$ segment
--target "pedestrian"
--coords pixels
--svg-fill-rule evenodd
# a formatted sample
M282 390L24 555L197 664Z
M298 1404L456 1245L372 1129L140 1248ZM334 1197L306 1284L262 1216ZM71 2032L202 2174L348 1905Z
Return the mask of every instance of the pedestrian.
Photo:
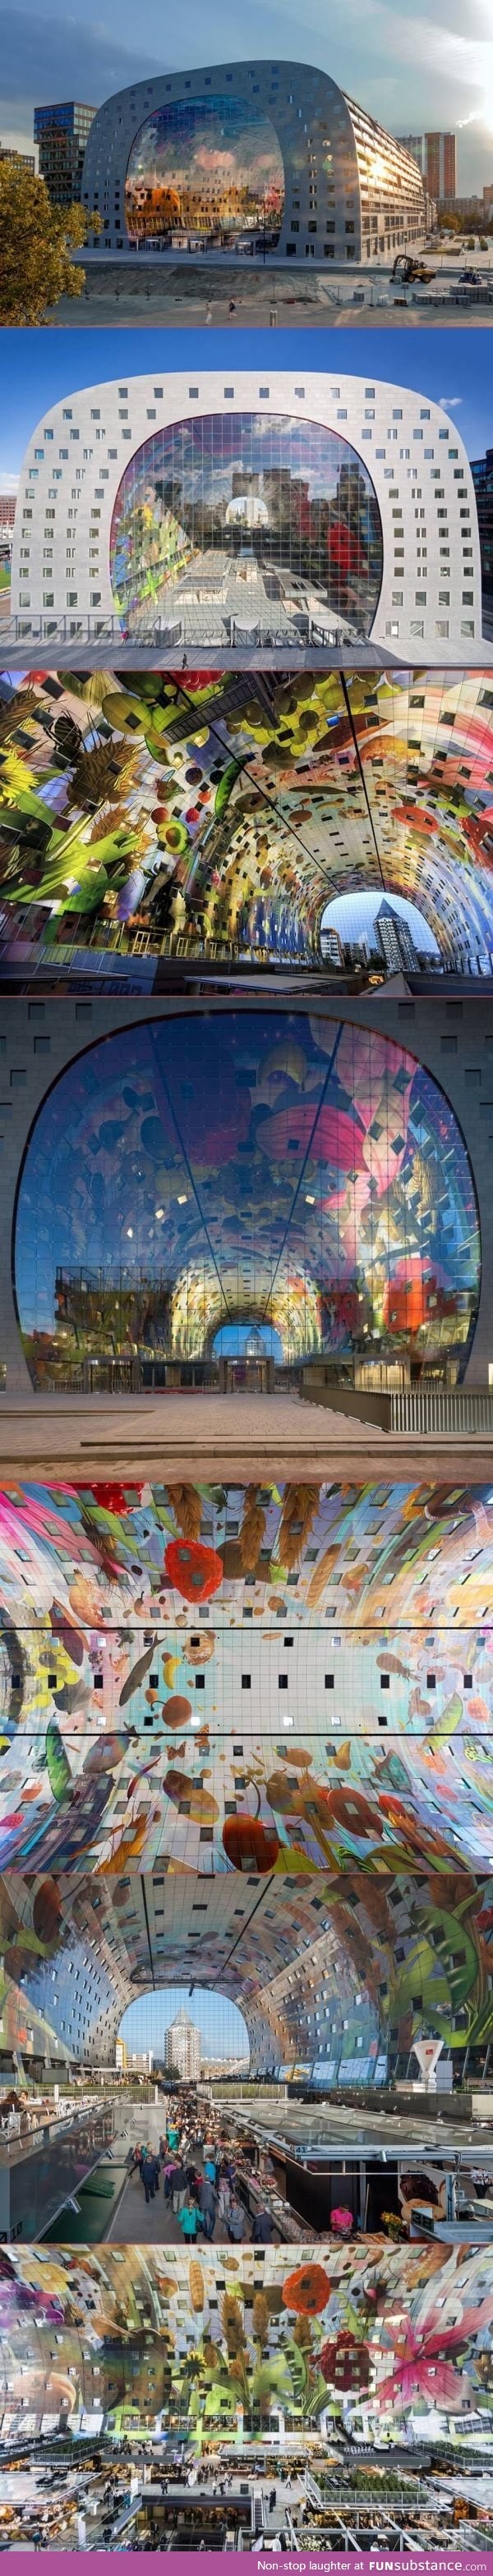
M178 2222L182 2230L185 2239L195 2241L199 2232L203 2230L203 2221L201 2212L195 2199L189 2192L178 2214Z
M246 2215L243 2206L239 2200L232 2197L228 2223L228 2236L230 2241L239 2242L245 2238L246 2232Z
M155 2161L151 2154L146 2150L144 2156L142 2170L142 2180L144 2184L146 2207L150 2199L154 2199L156 2183L156 2170Z
M263 2243L267 2244L271 2242L273 2233L273 2220L270 2213L265 2207L257 2212L253 2222L252 2233L252 2242L257 2243Z
M227 2174L222 2174L222 2179L219 2179L219 2195L217 2195L217 2213L219 2213L219 2223L222 2223L222 2228L227 2228L227 2221L230 2221L230 2205L232 2205L232 2195L230 2195L230 2182L227 2182Z
M205 2172L199 2181L198 2190L198 2201L204 2224L204 2233L207 2240L211 2241L213 2237L218 2205L216 2192L208 2176Z
M180 2160L176 2165L173 2177L172 2200L173 2212L177 2217L183 2208L185 2203L187 2192L186 2172Z

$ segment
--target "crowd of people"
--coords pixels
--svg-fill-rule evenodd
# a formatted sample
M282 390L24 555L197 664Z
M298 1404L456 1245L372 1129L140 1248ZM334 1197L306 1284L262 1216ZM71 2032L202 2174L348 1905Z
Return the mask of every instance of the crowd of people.
M238 2244L251 2235L254 2242L268 2244L274 2236L274 2223L268 2207L260 2207L251 2223L239 2185L239 2161L226 2137L205 2135L200 2125L178 2124L170 2118L156 2148L147 2142L136 2144L131 2162L139 2171L147 2206L162 2186L165 2203L170 2204L184 2239L193 2242L199 2237L211 2242L215 2235Z

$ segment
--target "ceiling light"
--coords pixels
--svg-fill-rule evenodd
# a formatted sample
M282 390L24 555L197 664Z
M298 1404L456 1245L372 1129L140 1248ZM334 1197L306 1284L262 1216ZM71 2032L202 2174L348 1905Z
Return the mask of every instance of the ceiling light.
M315 1199L313 1194L306 1194L306 1204L311 1205L315 1204Z
M127 1230L127 1235L128 1239L133 1239L133 1228L129 1227Z
M161 1220L164 1216L165 1211L163 1207L158 1207L155 1211L156 1220Z
M182 1205L186 1203L188 1194L187 1193L178 1194L178 1204Z

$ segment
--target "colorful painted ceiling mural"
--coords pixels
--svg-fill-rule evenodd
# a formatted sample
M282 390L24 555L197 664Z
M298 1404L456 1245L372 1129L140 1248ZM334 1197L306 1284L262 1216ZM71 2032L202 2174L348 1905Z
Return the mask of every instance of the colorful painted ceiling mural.
M460 1376L470 1351L481 1283L479 1233L472 1171L455 1115L432 1076L399 1044L330 1016L278 1011L181 1015L128 1027L77 1057L47 1094L31 1134L19 1185L14 1252L16 1297L24 1346L35 1386L91 1356L146 1354L201 1359L210 1354L219 1327L247 1321L275 1327L286 1362L316 1352L427 1359L446 1354Z
M21 2055L24 2064L41 2055L53 2063L114 2064L115 2041L127 2003L185 1975L194 1986L229 1997L245 2015L252 2075L274 2073L302 2055L324 2057L343 2069L344 2081L381 2081L382 2055L378 2039L385 2020L381 2000L388 1963L383 1932L377 1982L362 1981L359 1960L351 1953L354 1934L349 1915L338 1914L336 1882L315 1872L293 1879L289 1872L260 1879L254 1869L238 1884L235 1874L165 1873L159 1863L152 1874L99 1874L83 1879L69 1871L58 1877L7 1872L0 1880L0 2039L2 2048Z
M490 1880L485 1865L478 1876L451 1852L419 1853L419 1829L415 1825L412 1849L382 1856L382 1847L335 1854L330 1868L291 1869L289 1848L267 1870L256 1867L254 1849L239 1888L237 1872L184 1867L161 1859L142 1874L137 1860L123 1856L120 1876L111 1863L83 1878L71 1859L67 1871L43 1873L43 1849L31 1855L26 1875L9 1868L0 1880L0 2038L2 2049L18 2054L26 2068L39 2056L52 2063L112 2064L120 2020L129 2002L187 1976L192 1986L226 1995L240 2007L248 2029L251 2076L275 2076L299 2065L325 2086L379 2085L431 2027L460 2066L467 2050L485 2050L492 2037L493 1935Z
M171 2248L28 2249L2 2252L0 2278L3 2428L22 2414L23 2430L80 2429L89 2413L110 2432L145 2429L181 2430L199 2454L203 2443L242 2431L247 2439L261 2439L268 2429L329 2433L339 2425L377 2444L398 2445L403 2437L446 2440L490 2453L493 2443L493 2258L490 2248L475 2252L436 2244L393 2247L377 2235L351 2245L326 2248L320 2261L279 2248L248 2248L240 2255L207 2245L193 2260Z
M315 967L324 955L331 972L377 984L390 972L454 966L459 973L489 973L493 951L492 860L493 691L482 674L372 672L322 677L278 671L275 675L133 673L124 686L114 673L1 675L0 680L0 952L16 978L35 970L52 979L80 971L98 978L102 962L119 989L150 991L159 981L159 958L242 959ZM322 936L323 917L336 896L378 894L377 918L371 930L355 916L344 931ZM419 918L398 916L393 896L418 908Z
M166 240L175 246L192 233L215 248L257 239L271 249L277 246L284 213L284 168L276 132L268 116L258 112L252 104L221 93L200 99L178 100L163 105L147 118L132 144L125 182L125 215L129 241Z
M257 2067L264 2071L298 2055L302 2019L310 2059L322 2052L334 2081L342 2059L370 2072L380 2047L405 2048L429 2025L461 2053L493 2033L493 1795L491 1713L492 1504L489 1489L374 1485L232 1489L106 1485L10 1486L1 1497L1 1691L0 1863L7 1876L0 1912L7 2041L34 2044L36 2015L68 2051L109 2048L128 1994L187 1959L209 1987L217 1978L245 2010ZM263 1979L248 1921L262 1892ZM309 1908L308 1967L299 1975L296 1930ZM136 1881L140 1871L153 1873L147 1915ZM238 1946L230 1976L231 1903ZM55 1880L68 1870L67 1888L57 1897ZM282 1912L289 1880L289 1938Z

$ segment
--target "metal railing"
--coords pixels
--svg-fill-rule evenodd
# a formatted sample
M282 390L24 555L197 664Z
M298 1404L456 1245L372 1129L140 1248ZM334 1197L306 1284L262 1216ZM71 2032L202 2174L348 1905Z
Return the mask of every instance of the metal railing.
M346 645L366 649L370 658L369 639L342 619L338 619L322 608L316 618L300 609L281 617L277 625L274 618L253 620L250 627L240 622L219 602L216 613L200 613L200 603L192 609L184 605L172 623L153 615L129 633L116 614L65 613L17 610L1 622L2 644L47 643L78 644L107 642L137 654L150 648L175 653L180 646L238 654L263 650L304 652L308 645L322 652L329 650L342 651Z
M469 1436L484 1434L493 1437L493 1389L469 1390L465 1388L448 1389L444 1387L424 1384L414 1388L392 1392L390 1400L391 1408L391 1432L429 1433Z

